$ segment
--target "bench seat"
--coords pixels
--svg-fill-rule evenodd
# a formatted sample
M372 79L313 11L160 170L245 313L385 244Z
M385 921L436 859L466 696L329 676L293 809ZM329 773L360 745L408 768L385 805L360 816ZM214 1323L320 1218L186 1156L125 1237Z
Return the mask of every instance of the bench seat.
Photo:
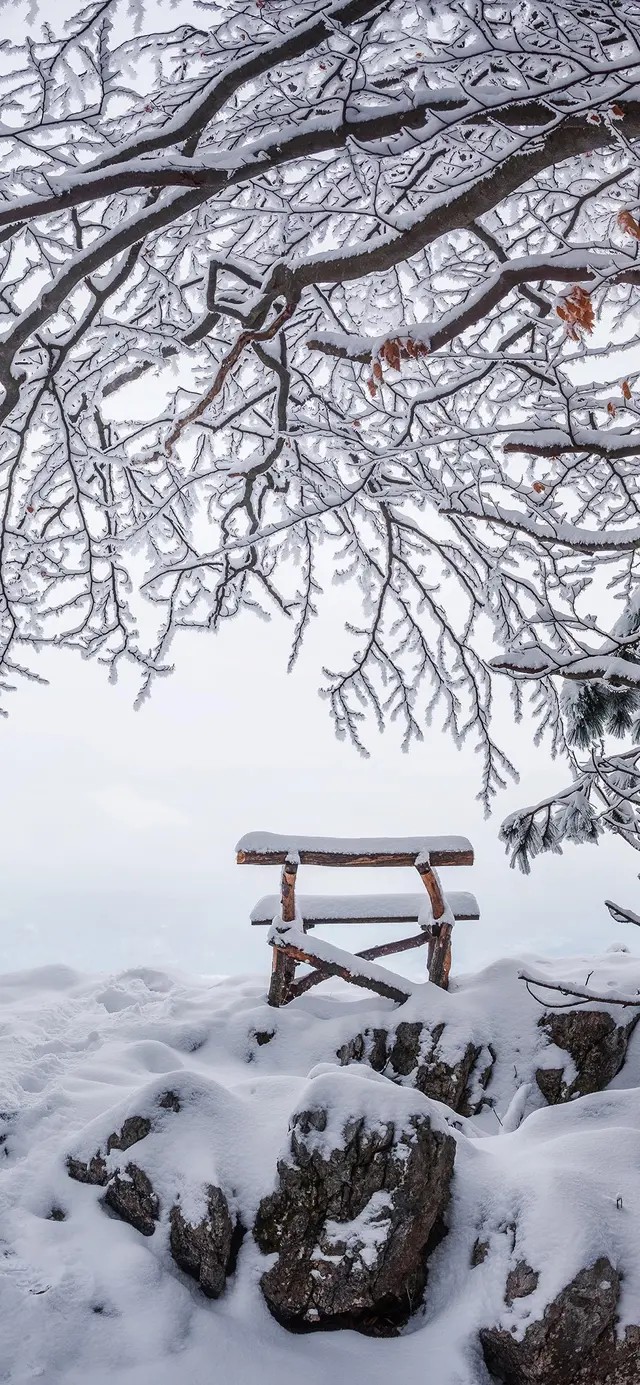
M308 928L317 924L382 923L431 923L432 917L429 895L424 891L420 893L400 894L323 896L307 895L296 896L297 910ZM468 892L449 891L445 897L455 920L478 920L479 908L474 895ZM273 894L262 897L250 913L251 923L256 926L270 925L281 909L280 896Z

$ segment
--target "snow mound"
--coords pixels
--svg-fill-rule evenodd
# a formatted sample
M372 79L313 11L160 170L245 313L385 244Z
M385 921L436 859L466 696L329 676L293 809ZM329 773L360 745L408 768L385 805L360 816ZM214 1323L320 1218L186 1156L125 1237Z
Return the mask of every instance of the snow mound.
M640 1026L631 1037L624 1065L608 1089L548 1108L535 1078L539 1069L572 1060L553 1046L539 1021L552 995L530 996L517 975L522 970L588 987L602 995L640 990L640 959L624 952L593 959L508 961L456 981L450 993L415 985L405 1005L327 985L276 1012L265 1005L265 978L197 978L140 970L108 976L84 976L61 967L0 978L0 1168L0 1379L19 1385L38 1380L54 1385L206 1385L217 1375L242 1385L272 1385L299 1375L307 1385L365 1377L371 1385L387 1385L391 1371L407 1385L423 1385L426 1361L435 1385L489 1385L477 1332L499 1320L521 1337L528 1325L580 1269L603 1255L623 1274L619 1325L639 1320L640 1260L633 1220L640 1201ZM287 1152L291 1114L310 1101L327 1103L332 1115L322 1139L338 1140L344 1116L365 1111L369 1119L428 1109L454 1135L457 1151L446 1237L432 1256L425 1304L399 1338L371 1340L350 1332L299 1337L274 1322L260 1293L259 1280L270 1262L247 1234L223 1296L211 1303L171 1259L164 1221L147 1237L103 1209L101 1190L71 1180L67 1157L90 1159L133 1115L149 1120L149 1131L134 1149L164 1207L177 1199L191 1214L203 1213L203 1189L212 1182L223 1187L249 1229L260 1201L275 1189L277 1162ZM496 1059L476 1115L464 1117L362 1063L341 1067L337 1056L357 1034L390 1030L400 1024L442 1026L441 1049L446 1058L491 1044ZM504 1305L506 1276L524 1260L538 1276L533 1292ZM620 1025L630 1013L598 1003ZM168 1091L177 1097L173 1107L159 1102Z

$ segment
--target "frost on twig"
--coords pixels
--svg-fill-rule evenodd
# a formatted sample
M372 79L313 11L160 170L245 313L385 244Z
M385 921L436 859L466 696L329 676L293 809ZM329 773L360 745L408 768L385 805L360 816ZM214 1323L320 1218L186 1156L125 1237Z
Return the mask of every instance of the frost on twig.
M605 14L561 0L516 9L505 1L451 6L445 32L437 8L402 0L339 0L327 9L310 0L203 10L198 25L159 31L143 2L127 18L108 0L53 30L37 27L5 56L0 248L0 693L43 645L63 645L104 662L113 678L126 662L139 674L141 702L172 666L174 636L183 628L211 631L239 615L281 616L290 624L292 667L322 610L340 611L320 682L337 732L366 754L373 727L396 726L406 749L433 724L479 752L478 792L488 810L515 771L495 730L495 689L508 679L518 720L528 694L538 729L569 762L572 785L504 826L506 841L523 867L539 852L614 830L636 843L637 555L640 551L638 378L617 372L618 352L635 342L640 275L637 173L639 12L630 0ZM580 691L586 740L574 739L573 703L558 690L570 682Z

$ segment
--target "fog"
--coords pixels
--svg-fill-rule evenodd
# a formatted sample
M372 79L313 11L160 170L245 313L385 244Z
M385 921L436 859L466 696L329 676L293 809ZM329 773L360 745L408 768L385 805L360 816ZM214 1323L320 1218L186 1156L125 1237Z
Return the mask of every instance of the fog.
M134 712L134 678L111 687L102 668L65 653L44 655L36 667L51 680L48 688L23 684L9 701L10 717L0 725L0 750L4 807L1 838L0 967L5 970L57 962L88 970L165 965L211 973L266 970L270 964L264 929L250 928L249 910L260 895L277 890L277 868L240 868L235 864L234 843L248 829L358 835L462 833L471 837L477 855L474 867L442 872L452 887L473 889L480 901L481 922L457 925L453 969L473 968L506 953L582 953L624 943L637 951L635 929L613 924L602 902L607 895L637 908L639 862L630 848L611 838L537 861L528 879L511 870L497 837L500 817L566 781L566 769L533 746L529 729L510 727L507 697L496 712L502 740L517 761L522 779L505 793L488 823L478 802L479 761L471 746L458 751L436 725L410 754L402 754L395 731L380 737L370 727L368 761L336 739L316 686L323 640L332 639L327 621L296 672L286 676L287 628L246 617L216 635L184 635L175 642L175 674L158 683L149 704ZM330 871L301 869L302 891L414 890L418 885L409 871ZM380 929L326 929L335 942L354 948L380 940ZM412 975L425 966L421 952L397 960Z

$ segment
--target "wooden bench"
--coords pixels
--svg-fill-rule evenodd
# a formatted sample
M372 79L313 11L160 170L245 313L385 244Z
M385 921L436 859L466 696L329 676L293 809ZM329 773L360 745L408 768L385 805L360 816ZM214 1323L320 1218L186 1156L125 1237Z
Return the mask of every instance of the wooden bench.
M281 894L264 896L250 913L253 926L271 926L270 943L273 948L272 971L268 1000L275 1007L288 1002L333 974L395 1000L405 1000L410 993L410 983L374 964L377 958L427 944L429 979L443 988L447 987L451 961L451 935L454 921L479 918L479 909L473 894L454 891L445 897L435 867L473 864L472 846L465 837L362 838L338 839L252 833L242 838L237 847L237 862L243 865L282 865ZM426 892L400 895L296 896L297 871L301 864L336 867L415 867ZM369 923L417 923L421 929L417 934L351 954L324 943L312 944L306 934L318 925ZM308 963L313 971L295 981L296 964Z

